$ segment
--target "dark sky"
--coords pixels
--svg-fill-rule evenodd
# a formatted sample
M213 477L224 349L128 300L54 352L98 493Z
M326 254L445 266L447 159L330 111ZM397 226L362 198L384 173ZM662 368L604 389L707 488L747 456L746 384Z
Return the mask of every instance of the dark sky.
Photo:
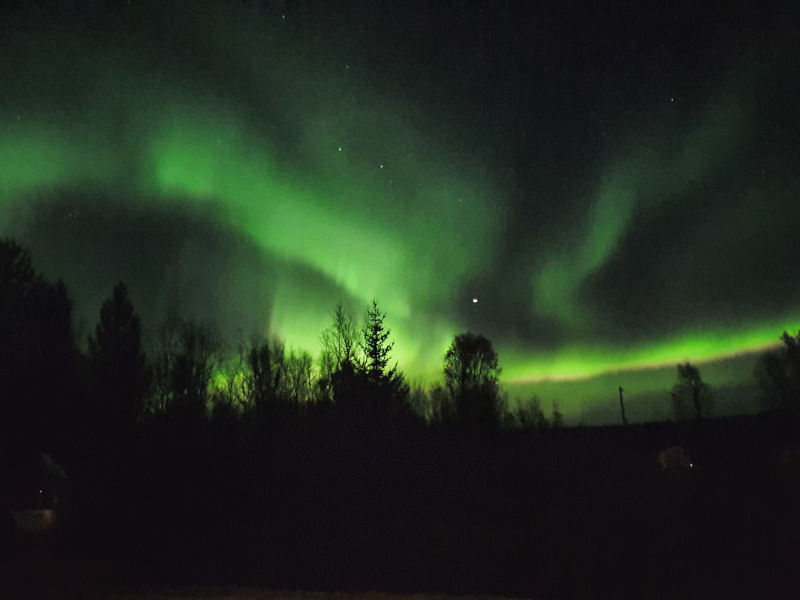
M800 36L797 2L529 3L495 2L349 2L344 8L327 2L73 2L5 8L0 32L0 230L32 246L35 262L47 275L64 277L75 297L79 325L91 329L101 302L118 279L126 279L147 324L154 328L171 305L195 317L215 320L225 335L274 334L313 352L334 304L340 300L358 314L374 296L388 314L402 368L421 378L439 372L442 353L455 333L468 329L484 333L496 344L508 381L575 377L759 350L800 324L800 267L798 241Z

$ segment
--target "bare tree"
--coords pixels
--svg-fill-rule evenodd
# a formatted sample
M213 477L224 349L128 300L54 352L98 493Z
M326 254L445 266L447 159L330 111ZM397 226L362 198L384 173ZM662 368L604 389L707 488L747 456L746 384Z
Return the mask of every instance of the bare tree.
M341 302L336 307L333 314L333 324L323 331L321 338L322 347L321 366L324 375L329 375L348 367L354 368L356 361L356 354L359 338L359 332L350 315L345 310Z
M676 420L687 420L693 418L697 420L710 416L712 409L712 403L713 395L710 386L704 382L697 367L688 362L677 366L678 381L673 388L672 396L673 406L673 415Z
M228 416L240 414L246 407L248 402L248 391L247 350L244 344L239 344L234 357L217 366L219 378L215 378L215 387L212 399L214 413Z
M162 328L160 338L160 350L157 355L154 372L156 382L150 405L151 412L160 413L177 413L185 416L206 417L208 408L210 380L219 360L220 339L216 332L211 326L184 319L171 314Z
M323 402L336 401L341 407L342 401L351 400L353 395L353 385L358 370L357 355L359 332L350 315L339 302L334 310L332 325L322 332L321 339L322 348L319 363L319 373L317 395L318 399Z
M537 396L533 396L525 400L518 401L516 407L511 411L516 425L524 430L531 429L542 430L548 428L549 423L541 406L540 400Z
M314 389L313 380L313 358L309 353L304 351L296 353L293 350L286 358L285 369L286 367L286 385L288 394L293 398L296 403L303 404L310 402L313 398Z
M432 397L421 384L415 384L410 387L408 398L409 411L420 419L425 422L431 422L434 418L434 409Z

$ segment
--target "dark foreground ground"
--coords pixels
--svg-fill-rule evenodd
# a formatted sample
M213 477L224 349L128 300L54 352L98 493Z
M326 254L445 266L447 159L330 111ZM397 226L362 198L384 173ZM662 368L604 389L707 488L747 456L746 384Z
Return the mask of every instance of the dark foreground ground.
M775 414L682 425L667 424L488 434L389 428L335 431L309 428L268 432L248 440L241 430L222 433L148 431L134 456L103 479L72 477L76 490L59 514L59 524L46 535L19 537L16 550L3 561L0 598L284 597L264 589L301 589L365 594L375 589L394 594L491 595L544 598L800 598L800 451L797 419ZM679 445L693 463L659 465L659 452Z
M230 585L173 585L146 583L147 575L131 565L106 561L71 558L55 551L51 534L25 534L18 536L18 554L0 567L0 599L63 600L315 600L453 600L457 597L440 594L394 594L371 591L357 593L280 590ZM458 596L463 600L503 600L502 596Z

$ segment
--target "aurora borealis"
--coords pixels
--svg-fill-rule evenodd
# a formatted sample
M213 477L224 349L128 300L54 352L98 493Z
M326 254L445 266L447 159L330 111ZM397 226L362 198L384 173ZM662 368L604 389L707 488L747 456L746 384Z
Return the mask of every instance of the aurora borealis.
M146 324L154 328L170 306L217 323L224 335L272 334L314 353L337 300L359 315L374 297L388 314L400 367L413 379L429 380L440 372L443 352L455 334L471 328L494 340L507 384L586 377L693 361L712 361L763 349L800 325L800 267L797 238L800 118L794 106L800 79L797 9L788 2L758 9L732 6L721 13L684 1L660 10L628 7L619 11L513 8L502 2L481 2L465 8L360 1L339 9L311 2L167 3L61 2L56 7L7 9L0 31L0 229L31 247L35 262L48 276L64 278L75 297L79 328L89 331L115 280L125 279ZM750 381L747 370L719 369L718 386ZM575 415L583 398L563 401L564 410Z

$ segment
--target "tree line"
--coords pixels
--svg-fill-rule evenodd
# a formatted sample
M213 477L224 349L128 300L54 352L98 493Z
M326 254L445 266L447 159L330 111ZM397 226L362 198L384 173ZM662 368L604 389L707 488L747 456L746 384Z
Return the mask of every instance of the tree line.
M187 319L172 311L160 329L155 353L147 357L142 342L142 324L123 282L118 283L102 306L96 328L88 340L88 352L81 352L73 334L69 293L63 281L49 283L34 269L29 251L10 239L0 241L0 373L4 388L3 438L10 444L43 448L68 442L59 438L67 424L89 417L99 437L130 437L144 419L159 417L191 419L240 418L277 425L302 420L340 419L356 424L396 420L428 425L490 430L502 428L542 429L564 423L556 403L549 419L536 396L519 402L510 408L499 382L501 367L490 339L467 331L456 336L444 355L441 383L428 390L410 384L392 357L394 346L384 313L375 300L366 307L362 321L356 321L340 303L333 312L331 323L321 334L321 352L316 359L305 351L289 350L277 339L256 339L226 355L219 333L212 326ZM765 354L759 362L757 377L769 407L796 408L800 394L800 337L783 334L784 348ZM671 395L675 420L701 419L711 415L713 394L695 365L678 365L678 379Z
M305 351L288 350L280 339L254 339L227 353L220 334L212 325L185 318L172 310L158 332L155 348L148 357L143 346L141 321L123 281L118 283L100 309L99 321L82 352L72 330L72 304L64 282L49 283L34 268L29 250L8 239L0 241L0 375L4 383L3 439L11 446L46 448L69 446L68 432L91 426L91 438L128 439L143 421L155 418L192 420L234 418L275 425L306 420L334 419L356 423L399 421L422 424L492 429L513 423L516 414L509 411L499 383L500 368L497 354L488 338L468 332L456 335L444 357L442 383L430 390L410 385L392 355L394 346L384 313L375 300L366 307L362 321L355 320L340 303L333 312L331 324L321 334L321 352L316 358ZM548 422L537 402L517 414L520 425L542 427ZM557 410L554 421L561 422Z

